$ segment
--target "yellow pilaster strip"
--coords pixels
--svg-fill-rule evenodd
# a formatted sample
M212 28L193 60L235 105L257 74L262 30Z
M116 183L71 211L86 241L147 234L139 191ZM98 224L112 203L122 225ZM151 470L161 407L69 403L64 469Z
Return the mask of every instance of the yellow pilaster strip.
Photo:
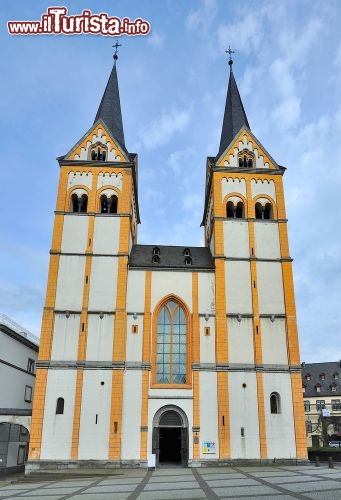
M297 324L292 265L291 261L283 261L282 266L283 285L286 319L287 352L289 366L300 366L300 359ZM297 458L302 459L307 458L306 434L302 388L302 381L300 373L291 373L291 381L294 421ZM276 178L276 194L278 209L278 217L284 220L286 216L282 178ZM279 223L279 235L280 241L281 257L285 258L289 257L289 250L287 228L287 223Z
M32 413L31 430L30 435L30 439L29 460L37 460L40 458L41 444L43 421L45 398L46 387L47 381L47 369L42 369L38 368L36 374L34 397L34 401Z
M200 332L199 309L198 286L198 273L193 271L192 276L192 336L193 354L192 363L200 363ZM200 382L199 371L193 371L193 427L198 428L200 427ZM200 432L195 432L193 436L193 459L200 459Z
M262 342L261 325L259 315L259 306L257 280L257 266L255 260L250 260L250 272L252 299L253 317L253 333L254 355L255 365L262 365ZM260 444L260 457L264 460L267 456L266 424L265 413L264 388L263 374L260 371L256 373L257 391L258 413L259 434ZM246 180L247 206L247 213L249 218L254 217L254 205L252 197L251 182L251 178L247 175ZM251 259L255 254L255 239L254 224L253 220L248 222L249 244L249 250Z
M120 221L120 235L119 254L123 254L118 257L117 291L116 300L116 307L114 327L113 361L118 361L125 362L126 356L126 330L127 324L126 303L128 268L128 259L127 255L129 251L130 221L128 217L122 217ZM110 422L109 447L109 459L114 460L120 460L121 456L122 406L123 408L123 393L124 371L120 370L113 370L112 379L111 413ZM130 213L132 182L131 173L125 172L123 176L123 182L122 193L119 198L118 213Z
M226 314L225 266L224 253L224 242L223 221L214 219L214 242L215 264L215 290L216 312L215 324L216 336L216 364L227 364L228 360L228 338ZM228 373L218 371L217 376L218 418L219 452L220 459L226 459L230 457L230 428L229 405L228 382ZM214 172L213 187L213 195L214 217L224 217L225 211L222 202L222 176Z
M145 304L144 308L143 331L142 362L145 363L150 363L151 323L151 286L152 274L150 271L146 271L145 282ZM146 370L142 370L142 395L141 418L141 426L144 430L141 430L140 453L140 459L145 461L147 458L147 453L148 447L147 443L148 437L148 400L149 378L150 372Z

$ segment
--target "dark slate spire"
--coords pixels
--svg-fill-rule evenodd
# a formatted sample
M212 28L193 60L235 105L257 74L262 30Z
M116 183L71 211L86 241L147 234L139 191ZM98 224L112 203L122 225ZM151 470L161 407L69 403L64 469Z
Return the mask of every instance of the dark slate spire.
M230 74L227 95L222 130L219 151L217 157L221 155L231 142L244 124L248 128L250 128L234 76L232 68L233 62L231 58L231 52L229 62L230 70Z
M111 135L123 146L125 147L125 143L121 110L118 82L116 67L117 53L117 46L116 48L116 52L114 56L114 64L106 87L100 104L95 118L94 123L101 119L102 119Z

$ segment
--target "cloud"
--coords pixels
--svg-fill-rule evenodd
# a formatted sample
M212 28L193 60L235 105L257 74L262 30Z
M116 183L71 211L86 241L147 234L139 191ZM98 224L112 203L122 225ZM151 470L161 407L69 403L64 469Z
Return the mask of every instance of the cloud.
M217 13L217 4L216 0L201 0L198 8L191 10L189 14L186 19L186 27L190 30L202 30L206 34L207 34L212 25Z
M241 18L234 22L225 25L221 24L218 28L218 41L222 49L226 49L229 44L232 48L237 47L239 53L243 53L248 54L256 51L260 47L264 34L264 27L262 24L262 19L261 15L254 15L254 13L244 10L240 13Z
M186 148L188 149L173 151L169 156L166 163L167 167L171 168L172 172L177 176L182 174L185 170L185 164L190 161L194 151L192 148Z
M164 43L165 36L164 35L154 31L152 31L147 37L147 43L154 48L156 48L158 49L163 47Z
M204 201L202 196L196 193L186 193L183 198L183 203L182 201L183 208L187 211L202 211L203 204L203 200Z
M163 110L161 116L150 124L146 126L146 128L138 134L143 144L147 150L153 150L167 143L175 133L183 131L189 124L191 117L191 108L186 108L173 107L171 110Z

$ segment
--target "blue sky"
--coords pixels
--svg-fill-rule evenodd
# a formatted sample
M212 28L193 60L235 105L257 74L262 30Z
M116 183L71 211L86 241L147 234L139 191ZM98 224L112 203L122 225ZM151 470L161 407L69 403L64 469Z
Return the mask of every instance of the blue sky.
M284 178L291 253L293 257L298 319L302 360L309 362L341 359L340 227L341 153L341 3L337 0L322 1L178 0L81 1L75 0L66 4L70 14L79 14L85 7L94 13L107 12L110 16L143 18L152 25L148 36L121 37L118 70L126 144L129 151L139 153L139 198L142 223L139 228L139 243L201 245L203 241L201 222L204 194L205 160L218 150L228 77L228 67L224 51L229 44L236 51L234 71L252 131L278 163L288 168ZM1 67L1 134L2 138L0 180L1 253L0 264L0 310L38 335L44 299L59 169L56 157L66 153L92 124L112 65L112 45L116 39L94 35L54 36L9 36L6 24L8 20L38 20L52 3L36 0L1 1Z

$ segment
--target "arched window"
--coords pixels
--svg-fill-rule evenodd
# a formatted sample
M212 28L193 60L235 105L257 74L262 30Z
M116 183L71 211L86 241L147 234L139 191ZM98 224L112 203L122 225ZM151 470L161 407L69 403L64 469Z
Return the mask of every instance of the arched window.
M185 248L184 251L184 256L189 257L191 256L191 252L189 248Z
M269 202L265 204L264 211L264 219L273 219L272 206L273 205Z
M59 397L57 400L56 409L56 414L63 414L64 412L64 398Z
M71 197L71 211L75 213L78 213L79 211L79 200L77 194L73 193Z
M160 258L158 254L154 254L156 255L153 255L152 260L152 262L157 264L160 263Z
M100 203L101 213L108 213L108 200L106 195L102 195L100 198Z
M276 392L275 392L270 395L270 408L271 414L278 414L281 412L280 409L280 397L278 393Z
M87 211L88 196L85 194L79 195L75 193L73 193L71 197L71 211L74 213L86 213Z
M97 142L91 147L88 158L91 158L91 160L96 161L105 161L107 157L107 149L106 145L102 144L101 142Z
M273 219L273 211L272 204L269 202L265 203L264 207L259 201L255 205L255 215L256 219L264 219L268 220Z
M117 196L113 195L112 195L109 201L109 213L113 214L117 214L117 210L118 202Z
M243 202L240 201L239 203L238 201L235 212L235 217L238 218L244 218L244 206Z
M252 152L246 149L243 150L243 151L238 154L238 166L241 168L253 168L254 164L254 156Z
M160 248L158 247L154 247L153 250L153 255L159 255L160 253Z
M159 313L157 320L157 349L156 372L156 382L160 384L185 384L187 381L186 374L187 376L187 323L185 313L182 307L178 303L173 300L169 300L162 308Z
M234 205L232 201L228 201L227 204L226 208L227 212L227 218L234 218Z

